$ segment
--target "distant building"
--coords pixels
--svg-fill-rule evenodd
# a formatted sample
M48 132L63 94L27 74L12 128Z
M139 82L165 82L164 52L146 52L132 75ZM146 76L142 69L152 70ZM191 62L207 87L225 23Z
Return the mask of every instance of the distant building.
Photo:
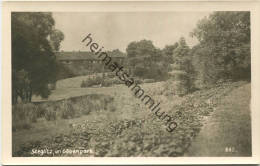
M74 51L66 52L62 51L56 53L56 59L60 62L70 70L72 71L74 75L83 75L95 73L99 73L104 71L104 63L102 62L102 58L99 58L97 54L96 56L94 53L86 51L82 52L83 51ZM110 57L112 57L112 60L118 62L119 64L123 64L126 56L123 52L115 54L112 52L107 52Z

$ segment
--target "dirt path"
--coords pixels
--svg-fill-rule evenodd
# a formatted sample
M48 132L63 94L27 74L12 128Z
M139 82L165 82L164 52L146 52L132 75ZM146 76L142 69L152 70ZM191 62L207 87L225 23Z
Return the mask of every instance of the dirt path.
M221 99L220 103L210 117L206 120L204 125L198 136L196 137L188 151L184 156L201 156L205 157L228 156L251 156L251 131L250 108L249 108L251 89L250 84L246 84L234 90L229 94Z

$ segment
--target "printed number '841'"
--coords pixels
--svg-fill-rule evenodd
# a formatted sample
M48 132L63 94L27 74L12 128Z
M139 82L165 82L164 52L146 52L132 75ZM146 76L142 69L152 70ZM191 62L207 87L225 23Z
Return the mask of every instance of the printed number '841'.
M236 152L236 151L235 147L225 147L225 152L229 153Z

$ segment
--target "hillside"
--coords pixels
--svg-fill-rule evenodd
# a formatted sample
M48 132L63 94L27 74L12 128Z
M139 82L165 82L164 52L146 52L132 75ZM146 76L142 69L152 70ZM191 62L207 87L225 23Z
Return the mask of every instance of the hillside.
M201 131L197 137L194 141L186 156L212 156L210 157L219 156L251 156L251 115L249 106L251 95L251 88L250 84L246 84L234 90L229 94L223 97L220 102L216 109L212 114L206 121Z
M112 103L116 110L100 110L92 112L88 115L68 120L59 120L49 122L39 121L35 124L33 129L15 132L13 135L14 148L14 156L112 156L184 156L182 155L196 156L198 153L192 142L196 142L196 138L205 137L200 135L200 131L204 132L206 126L212 126L211 121L215 120L216 115L228 118L224 121L235 119L236 123L218 123L222 129L233 130L233 135L240 135L240 131L247 131L248 125L240 126L239 130L234 130L238 124L243 124L250 112L248 111L243 112L242 109L249 105L248 95L250 97L250 84L243 82L227 83L221 84L209 89L200 90L183 97L165 96L163 89L164 82L144 84L141 86L155 99L161 102L161 109L174 116L178 110L178 118L175 119L179 126L171 133L167 132L163 123L159 120L141 103L139 99L135 98L129 89L123 85L119 85L115 87L101 88L84 88L85 94L106 94L113 98ZM30 154L32 148L42 149L46 148L51 149L84 149L92 152L91 153L81 154ZM233 116L233 112L238 109L234 102L238 97L243 105L239 112L243 113L245 119L238 116ZM249 143L246 139L251 137L241 137L245 143L238 148L249 147ZM221 136L222 132L214 131L211 135ZM230 138L228 137L219 144L227 144ZM210 148L202 143L198 143L199 147ZM250 155L249 150L242 149L246 154ZM193 152L187 153L191 145ZM71 107L76 107L79 103L74 103ZM220 109L227 110L221 112ZM232 144L224 146L232 146Z

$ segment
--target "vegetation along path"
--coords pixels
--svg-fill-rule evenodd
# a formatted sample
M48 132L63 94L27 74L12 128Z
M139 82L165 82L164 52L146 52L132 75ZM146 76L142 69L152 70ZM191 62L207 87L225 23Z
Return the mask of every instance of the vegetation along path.
M250 100L250 84L246 84L234 90L229 94L221 99L220 103L212 114L206 121L206 122L198 136L196 138L188 152L184 155L189 156L207 156L211 157L218 156L247 156L251 154L251 137L250 110L249 106Z
M161 121L148 112L147 108L142 108L142 104L132 95L128 94L128 91L115 94L116 98L114 102L116 109L114 112L93 112L89 115L83 118L75 119L73 123L72 129L65 132L54 134L43 140L37 139L25 140L16 146L14 150L14 156L108 156L173 156L193 155L198 153L195 147L196 143L192 144L191 149L195 149L186 154L190 146L196 136L206 138L206 136L200 136L199 132L202 126L210 125L212 123L205 123L211 118L206 118L212 114L213 120L216 115L224 117L223 124L219 123L220 129L231 130L237 134L241 128L242 134L245 127L250 127L246 122L241 126L248 116L247 113L241 115L248 102L248 95L244 94L243 89L247 89L250 87L244 82L235 82L222 84L209 89L200 90L186 96L174 99L170 96L162 95L161 91L155 92L156 86L162 86L158 84L148 84L144 86L147 92L151 92L154 97L158 97L163 103L169 102L162 109L172 115L176 115L176 111L179 111L177 120L178 126L174 132L170 133L166 131ZM223 138L222 143L219 138L219 144L223 143L224 147L234 147L241 152L246 149L247 143L243 136L238 135L237 142L242 143L239 145L231 144L224 144L224 143L234 136L230 135L225 138L217 131L213 134ZM66 153L48 154L44 153L32 153L32 149L47 149L55 150L78 149L84 149L93 153L76 154ZM240 105L244 103L244 107L235 106L231 103L235 101L231 96L241 96L241 100L244 98L242 102L237 99ZM234 115L233 111L239 111ZM233 133L231 131L225 133ZM33 136L29 138L37 138ZM218 110L225 110L221 112Z

